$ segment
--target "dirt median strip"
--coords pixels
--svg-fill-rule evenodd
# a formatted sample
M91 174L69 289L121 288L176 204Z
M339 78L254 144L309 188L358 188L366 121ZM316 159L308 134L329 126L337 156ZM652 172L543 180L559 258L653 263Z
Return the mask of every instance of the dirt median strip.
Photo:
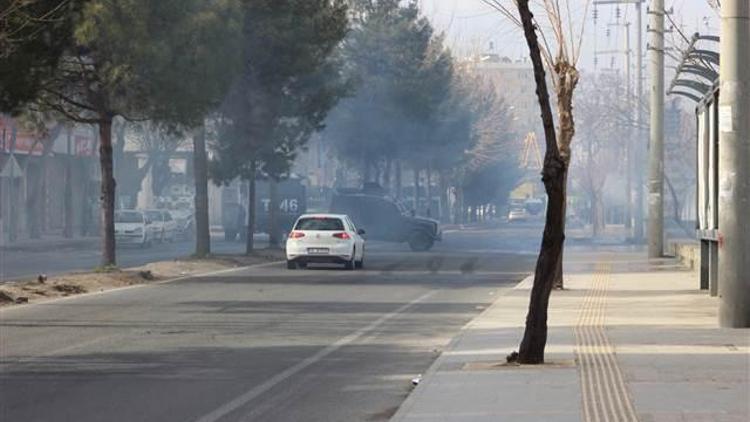
M47 278L41 274L35 279L17 280L0 285L0 308L32 303L46 302L51 300L91 293L99 293L120 288L174 281L186 278L208 275L282 261L285 253L281 250L262 250L252 255L219 255L204 259L193 259L189 258L154 262L142 266L124 269L99 270L66 274Z

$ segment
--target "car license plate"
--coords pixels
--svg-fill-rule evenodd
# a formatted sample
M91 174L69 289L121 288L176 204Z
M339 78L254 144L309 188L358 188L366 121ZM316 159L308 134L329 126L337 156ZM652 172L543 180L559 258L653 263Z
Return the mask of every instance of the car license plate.
M329 253L329 249L327 248L308 248L308 253L311 254L327 254Z

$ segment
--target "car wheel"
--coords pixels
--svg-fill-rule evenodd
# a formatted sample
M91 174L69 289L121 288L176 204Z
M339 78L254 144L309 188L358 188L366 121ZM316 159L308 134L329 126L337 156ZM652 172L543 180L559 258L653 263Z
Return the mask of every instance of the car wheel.
M295 262L287 260L287 269L289 270L293 270L297 269L297 266Z
M297 266L302 269L306 269L307 267L307 263L305 262L299 262L298 261Z
M345 263L345 270L354 270L355 268L356 250L357 249L353 250L351 259Z
M429 250L433 246L434 240L430 236L425 233L418 232L411 235L408 241L410 247L412 251L421 252Z
M355 268L358 269L363 269L364 267L364 255L361 260L355 262Z

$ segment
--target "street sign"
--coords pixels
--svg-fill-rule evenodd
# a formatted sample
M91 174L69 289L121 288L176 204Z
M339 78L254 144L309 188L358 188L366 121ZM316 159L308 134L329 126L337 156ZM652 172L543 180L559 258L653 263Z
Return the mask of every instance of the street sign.
M0 177L9 178L19 178L23 176L23 172L14 155L11 155L9 160L5 165L0 173Z

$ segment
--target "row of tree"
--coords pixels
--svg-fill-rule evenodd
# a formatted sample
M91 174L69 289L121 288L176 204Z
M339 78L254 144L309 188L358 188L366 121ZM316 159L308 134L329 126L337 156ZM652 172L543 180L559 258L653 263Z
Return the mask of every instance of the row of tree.
M645 172L644 163L636 158L636 148L642 148L646 131L648 127L635 121L633 108L640 107L642 116L650 113L648 101L613 101L612 98L628 99L627 82L622 74L611 72L587 75L581 86L581 95L577 96L575 104L579 119L579 139L571 166L574 185L584 196L587 203L584 207L592 227L592 234L595 238L603 232L605 224L606 201L607 197L623 203L625 227L631 229L630 223L636 208L643 208L644 204L637 201L640 196L634 193L638 186L637 174ZM695 116L681 107L678 99L673 99L665 110L665 179L668 195L665 201L669 212L667 218L672 220L689 235L692 230L683 220L684 205L695 189ZM612 180L612 175L619 175L620 179ZM644 223L636 218L635 225ZM618 188L618 193L612 192L612 188Z
M121 155L124 142L120 121L137 122L164 140L189 135L193 139L196 192L196 255L210 254L207 180L224 183L240 178L249 181L247 210L254 210L256 177L270 180L272 211L276 183L288 175L296 154L312 135L324 129L345 161L361 170L363 181L393 182L400 195L402 165L414 170L416 186L421 172L426 172L428 193L433 174L439 175L442 195L446 195L448 185L473 187L466 190L467 202L485 203L504 196L514 168L503 148L511 138L506 108L491 87L456 62L420 11L416 1L376 0L146 0L13 0L0 11L0 112L20 115L49 127L53 124L91 124L98 127L104 267L116 264L114 230L116 176L123 179L122 169L115 169L113 157ZM249 215L247 252L253 251L254 215ZM278 233L271 233L271 244L279 243Z
M248 174L246 169L260 165L266 173L279 177L287 170L295 149L313 132L320 129L323 118L347 87L333 53L348 29L347 7L343 0L167 0L163 1L129 0L114 2L99 0L26 0L12 1L0 11L0 76L0 112L32 115L38 120L97 125L99 133L103 250L102 265L115 265L114 215L116 182L113 161L113 123L119 117L128 121L148 121L152 127L177 134L194 134L197 185L203 185L196 196L199 254L208 254L207 195L206 131L217 133L217 163L213 176L217 181Z

